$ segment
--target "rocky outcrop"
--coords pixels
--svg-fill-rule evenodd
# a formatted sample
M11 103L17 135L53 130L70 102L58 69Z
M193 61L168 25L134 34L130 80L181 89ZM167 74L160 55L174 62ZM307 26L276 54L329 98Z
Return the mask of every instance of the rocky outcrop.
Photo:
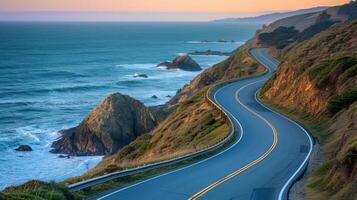
M33 149L28 145L20 145L19 147L14 150L18 151L32 151Z
M92 155L101 155L114 153L119 149L133 140L138 136L148 132L154 128L157 124L157 121L154 115L140 102L126 95L116 93L109 96L102 101L100 105L93 109L85 119L76 127L61 131L62 136L52 144L52 148L51 152L56 153L60 153L79 156Z
M171 62L166 61L161 63L156 66L159 67L165 67L168 69L179 69L187 71L200 71L201 69L201 68L198 63L193 60L189 55L182 55L184 56L179 56L177 57Z

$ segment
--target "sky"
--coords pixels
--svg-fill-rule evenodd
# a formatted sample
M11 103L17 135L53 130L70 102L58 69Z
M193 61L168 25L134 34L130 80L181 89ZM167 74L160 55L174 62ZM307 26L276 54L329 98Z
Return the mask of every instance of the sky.
M339 5L348 2L348 0L0 0L0 20L38 20L49 21L53 20L74 21L82 20L87 21L95 20L100 21L158 21L198 21L229 17L240 17L251 16L268 13L275 11L284 11L321 6L328 6Z

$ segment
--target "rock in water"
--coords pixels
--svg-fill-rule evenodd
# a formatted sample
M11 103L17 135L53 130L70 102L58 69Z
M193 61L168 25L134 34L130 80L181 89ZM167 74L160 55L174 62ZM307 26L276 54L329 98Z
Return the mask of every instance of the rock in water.
M132 76L135 78L141 77L142 78L148 78L148 75L144 74L138 74L136 73Z
M109 96L102 101L100 105L93 109L85 119L76 127L61 131L62 136L57 141L53 142L51 152L78 156L97 155L102 155L115 153L119 149L133 140L140 135L148 132L154 128L157 124L157 121L153 114L140 102L126 95L116 93Z
M19 147L14 150L18 151L32 151L33 149L28 145L20 145Z
M179 56L177 57L171 62L166 61L156 66L159 67L164 66L168 69L181 69L187 71L200 71L201 69L200 65L196 62L188 55L182 55L184 56Z

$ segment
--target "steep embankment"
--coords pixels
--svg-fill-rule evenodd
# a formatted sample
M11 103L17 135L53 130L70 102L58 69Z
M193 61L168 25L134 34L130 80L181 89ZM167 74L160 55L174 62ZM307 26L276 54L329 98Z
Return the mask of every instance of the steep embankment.
M282 56L282 61L275 75L266 83L261 92L261 97L268 103L278 107L298 119L311 129L314 135L323 147L327 160L310 175L307 184L309 188L309 199L354 199L356 193L357 167L356 163L357 143L357 47L357 20L355 22L336 25L327 30L316 35L310 39L294 45L284 52Z

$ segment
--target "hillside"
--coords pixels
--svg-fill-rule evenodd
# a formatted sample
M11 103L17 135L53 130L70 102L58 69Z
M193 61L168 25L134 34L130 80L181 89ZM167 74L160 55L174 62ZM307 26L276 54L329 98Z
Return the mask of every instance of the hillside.
M295 44L303 41L308 39L312 37L316 34L327 29L335 24L340 23L351 21L357 18L355 12L357 9L357 2L352 2L347 4L339 6L331 7L325 10L319 12L303 14L289 17L278 20L272 23L267 26L263 26L261 30L257 31L257 34L247 43L253 46L269 47L273 53L277 53L275 55L279 57L282 50L287 49Z
M229 131L228 126L225 120L216 109L211 106L205 99L206 92L209 86L217 82L262 73L265 69L256 63L256 61L247 53L246 49L243 48L226 60L206 70L181 89L177 94L166 106L174 108L174 109L159 126L149 133L139 137L116 153L103 159L96 167L82 176L69 180L69 182L76 181L104 174L109 171L121 170L120 169L163 160L189 153L205 148L214 144L226 137Z
M307 183L309 190L308 195L309 199L354 199L353 194L356 194L357 167L356 163L357 141L357 65L357 21L336 25L327 30L316 35L310 39L296 44L285 51L282 56L283 60L274 76L266 83L261 92L261 98L270 105L274 106L300 121L311 130L313 135L323 147L327 160L311 173Z
M40 181L29 181L19 186L15 186L9 187L4 190L0 192L0 199L3 200L79 200L84 199L80 196L72 193L67 190L64 185L62 185L55 183L47 183Z
M276 12L252 17L234 18L227 18L215 20L212 21L217 22L228 22L247 23L257 23L268 24L280 19L286 18L292 16L304 14L311 13L319 12L328 8L329 7L313 7L315 8L302 9L293 11L283 12Z

